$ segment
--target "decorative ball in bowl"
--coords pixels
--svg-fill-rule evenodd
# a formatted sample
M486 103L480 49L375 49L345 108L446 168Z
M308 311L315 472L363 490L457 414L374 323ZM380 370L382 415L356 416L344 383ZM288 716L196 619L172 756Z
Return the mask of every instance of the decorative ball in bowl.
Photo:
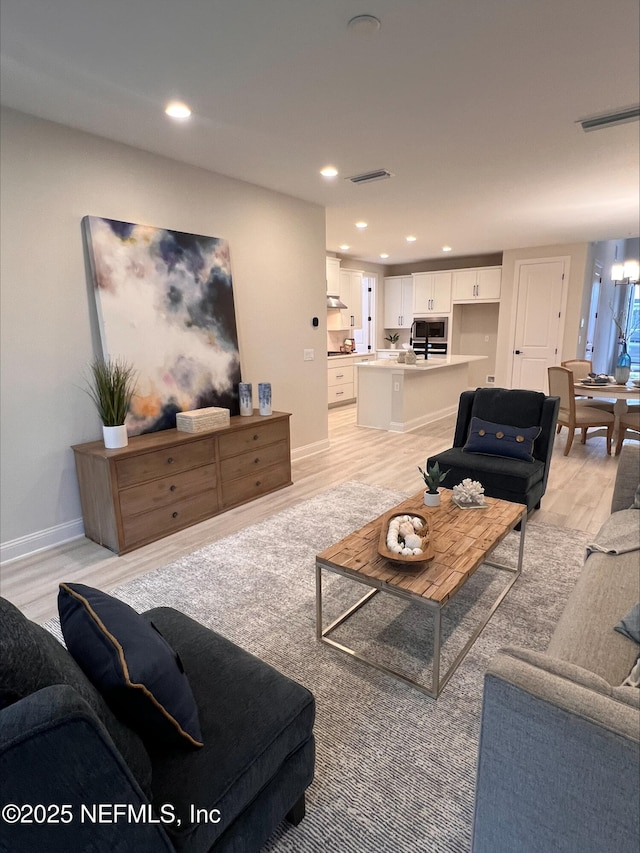
M432 560L435 556L432 546L429 532L427 516L415 511L410 513L401 513L393 510L382 516L381 527L378 545L378 553L384 558L397 564L409 567Z

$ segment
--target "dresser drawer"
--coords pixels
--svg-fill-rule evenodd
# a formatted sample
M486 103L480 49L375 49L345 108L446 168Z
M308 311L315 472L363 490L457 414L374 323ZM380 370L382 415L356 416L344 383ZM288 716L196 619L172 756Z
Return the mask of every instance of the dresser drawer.
M353 365L344 365L340 367L328 367L328 383L329 387L343 384L352 383L354 379L354 369Z
M246 429L239 430L235 432L220 436L219 443L220 458L224 459L251 450L258 449L270 444L283 440L288 440L289 434L288 421L279 421L271 423L258 424Z
M214 489L189 497L150 511L122 518L124 547L128 549L146 541L151 541L167 535L209 517L218 511L217 493Z
M223 482L252 474L272 465L282 462L289 463L289 451L288 442L283 441L255 449L254 451L221 460L220 466L221 478Z
M354 383L350 383L336 386L329 386L328 391L328 404L352 400L355 398Z
M119 488L137 484L156 478L215 462L214 438L209 438L183 444L177 444L162 450L158 450L119 460L116 463L117 480Z
M226 482L222 481L222 503L225 508L256 498L281 486L288 485L291 481L290 465L288 459L285 463L261 470L251 475Z
M128 516L178 502L192 495L211 489L215 489L217 480L215 463L197 468L174 474L125 489L120 492L120 508L122 516Z

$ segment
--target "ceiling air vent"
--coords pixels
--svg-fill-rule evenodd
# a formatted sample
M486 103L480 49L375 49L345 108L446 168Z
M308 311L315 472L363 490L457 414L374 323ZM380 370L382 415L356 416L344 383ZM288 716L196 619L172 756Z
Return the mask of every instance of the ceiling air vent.
M587 132L603 128L638 120L640 117L640 106L636 106L620 110L616 112L600 115L585 119L579 121L584 131Z
M355 184L367 183L392 177L392 173L383 169L377 170L348 177L345 179Z

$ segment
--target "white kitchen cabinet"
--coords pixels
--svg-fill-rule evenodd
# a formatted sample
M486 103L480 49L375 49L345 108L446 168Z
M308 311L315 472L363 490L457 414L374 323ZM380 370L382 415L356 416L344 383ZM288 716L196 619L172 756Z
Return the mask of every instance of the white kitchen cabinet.
M384 277L384 304L383 323L385 329L410 329L413 321L414 284L413 276L400 276Z
M354 374L355 370L353 364L355 359L352 357L345 358L331 359L328 366L328 404L331 405L337 403L352 402L355 398Z
M453 271L453 282L452 286L454 302L499 301L501 290L501 267L487 267L485 268L474 268Z
M343 309L347 324L346 328L355 329L362 329L362 288L363 272L359 270L341 269L339 274L340 282L340 296L343 302L347 305L347 310Z
M422 316L432 314L436 315L447 314L451 313L452 281L452 274L449 270L445 272L426 272L413 274L414 294L413 313Z
M326 259L326 290L327 294L336 295L339 293L339 284L340 266L341 262L339 258L327 256Z

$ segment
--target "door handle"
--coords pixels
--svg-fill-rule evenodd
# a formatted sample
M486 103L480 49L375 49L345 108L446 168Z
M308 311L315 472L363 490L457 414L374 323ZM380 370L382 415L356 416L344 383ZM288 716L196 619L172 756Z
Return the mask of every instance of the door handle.
M520 354L523 354L521 350L517 349L513 352L518 355Z

